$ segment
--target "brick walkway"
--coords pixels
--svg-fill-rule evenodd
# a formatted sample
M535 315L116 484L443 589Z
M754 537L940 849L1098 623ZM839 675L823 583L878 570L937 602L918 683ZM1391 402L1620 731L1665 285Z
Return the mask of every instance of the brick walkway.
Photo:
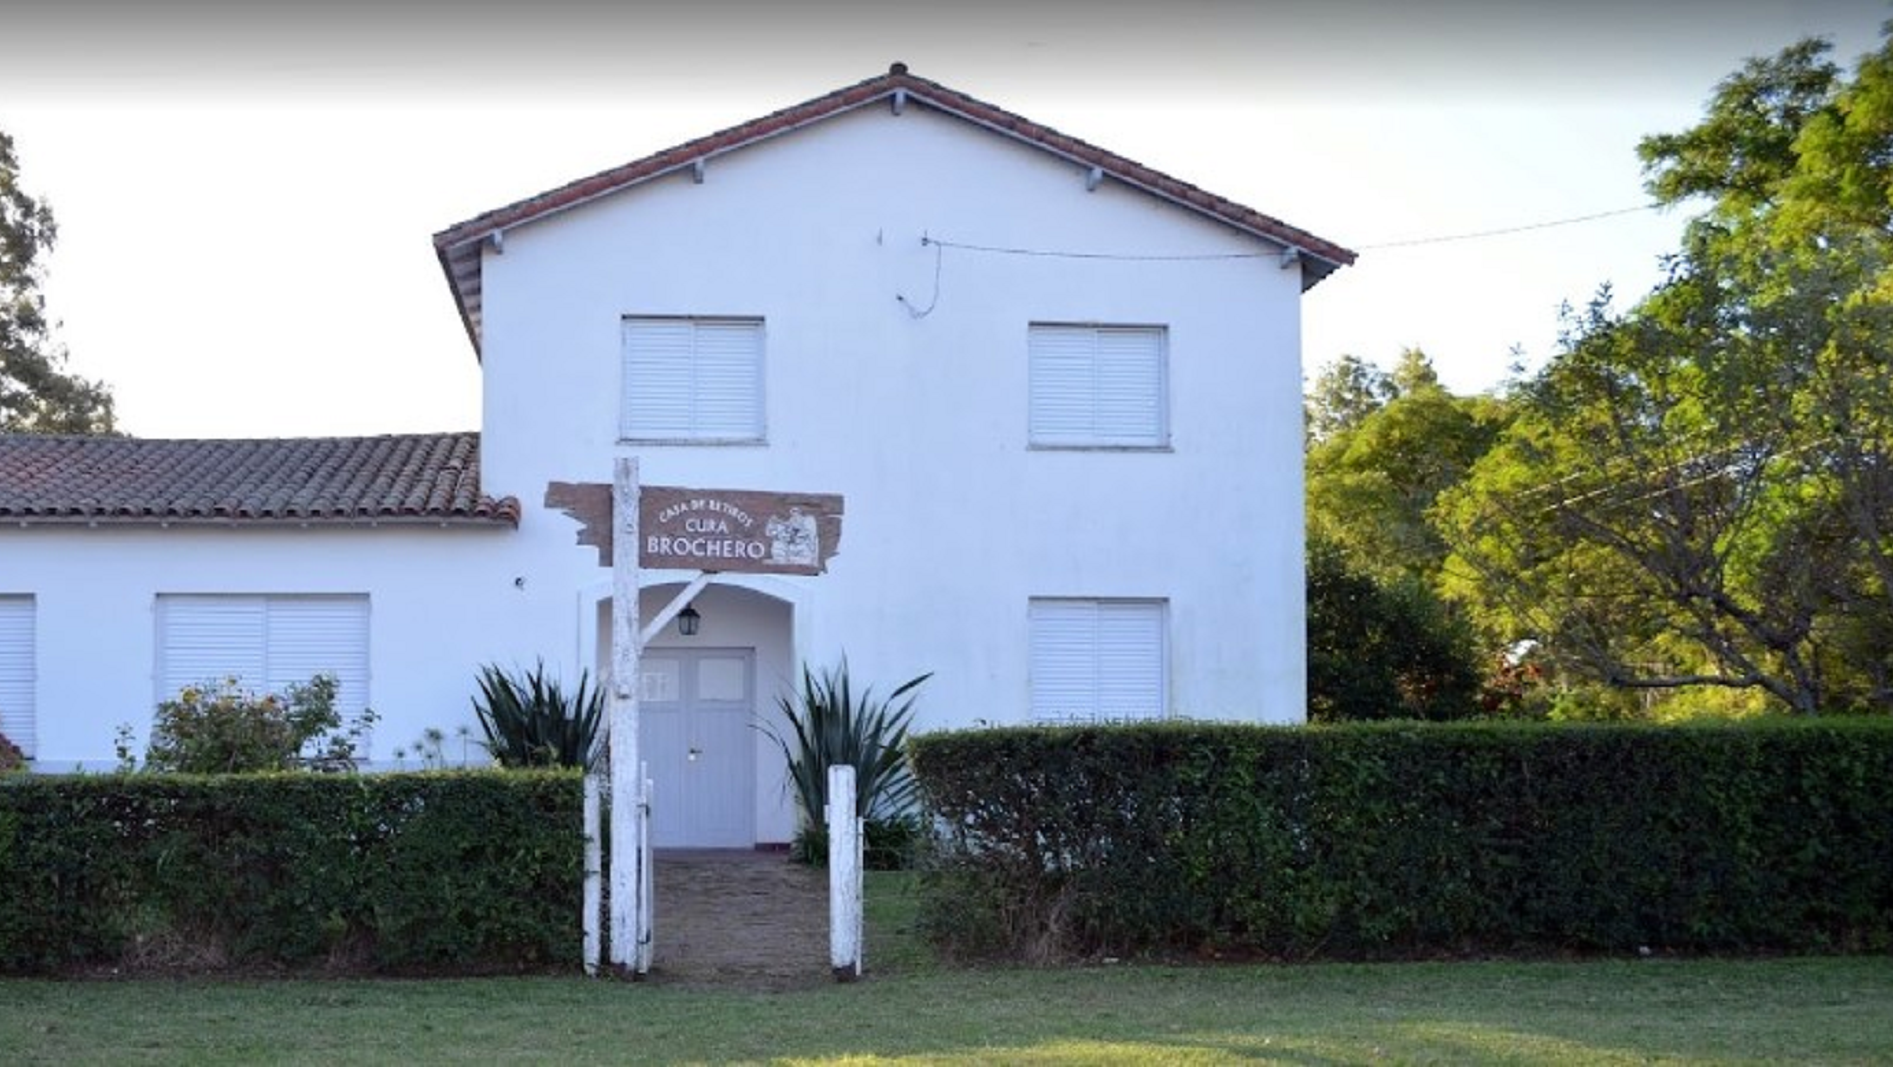
M772 990L834 982L829 964L827 871L791 863L783 852L660 849L655 855L654 949L650 981Z

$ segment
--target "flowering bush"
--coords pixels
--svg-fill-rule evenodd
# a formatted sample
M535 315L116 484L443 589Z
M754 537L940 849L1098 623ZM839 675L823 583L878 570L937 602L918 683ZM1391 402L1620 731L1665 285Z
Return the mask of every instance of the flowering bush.
M246 690L235 677L182 689L176 698L160 703L146 756L147 770L189 773L233 773L311 767L317 769L353 769L356 744L373 719L372 711L345 730L335 703L339 683L332 674L316 674L308 684L291 684L283 696Z

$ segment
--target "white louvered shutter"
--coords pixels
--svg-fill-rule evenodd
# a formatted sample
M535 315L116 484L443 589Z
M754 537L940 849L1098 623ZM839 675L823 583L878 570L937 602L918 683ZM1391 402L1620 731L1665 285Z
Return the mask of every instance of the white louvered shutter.
M1109 601L1062 599L1032 600L1029 610L1031 693L1032 718L1046 722L1120 720L1162 717L1166 706L1165 605L1159 601Z
M368 705L369 677L368 646L368 599L364 596L287 596L267 598L266 686L270 692L285 694L291 684L306 684L318 673L334 674L338 679L337 707L345 725L355 723ZM367 752L358 745L361 756Z
M760 320L647 318L627 318L623 328L623 389L621 399L621 436L630 440L760 441L763 437L763 332Z
M364 595L160 595L157 603L158 701L170 700L185 686L218 685L225 677L236 677L244 689L285 695L290 684L305 684L318 673L333 673L338 680L337 708L346 726L355 723L370 704L368 642L369 599ZM367 757L366 737L356 746L359 756Z
M1056 447L1162 447L1168 444L1165 330L1160 328L1033 325L1028 337L1029 439L1033 445Z
M1030 606L1030 657L1031 711L1033 719L1047 722L1090 721L1096 718L1096 689L1094 648L1095 604L1077 601L1034 601Z
M159 595L157 602L157 703L173 699L184 687L220 684L225 677L236 677L242 685L258 690L267 686L265 647L265 600L254 596Z
M0 731L29 758L36 756L36 602L32 596L0 596Z
M1098 717L1105 720L1126 720L1163 717L1165 710L1165 615L1162 604L1139 602L1105 602L1098 605L1097 638L1098 688Z

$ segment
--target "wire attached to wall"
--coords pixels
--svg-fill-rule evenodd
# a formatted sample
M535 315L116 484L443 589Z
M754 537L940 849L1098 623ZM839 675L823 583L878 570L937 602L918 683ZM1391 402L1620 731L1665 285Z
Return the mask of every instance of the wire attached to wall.
M1061 250L982 245L934 239L930 243L943 248L953 248L968 251L1020 256L1091 260L1132 261L1195 261L1279 258L1281 252L1250 253L1158 254L1135 254ZM923 244L929 241L923 238Z
M917 309L904 295L897 293L896 297L912 318L916 320L924 318L931 314L937 305L940 297L943 254L945 243L933 240L924 232L921 241L923 248L930 245L934 247L936 255L933 283L933 293L929 303L924 309Z
M950 248L972 252L1017 256L1082 260L1147 262L1187 262L1278 259L1281 252L1199 253L1195 254L1127 253L973 244L922 236L922 243L934 245L937 249ZM1654 202L1608 210L1484 230L1374 242L1356 246L1356 251L1374 251L1486 239L1587 223L1660 209L1662 205Z

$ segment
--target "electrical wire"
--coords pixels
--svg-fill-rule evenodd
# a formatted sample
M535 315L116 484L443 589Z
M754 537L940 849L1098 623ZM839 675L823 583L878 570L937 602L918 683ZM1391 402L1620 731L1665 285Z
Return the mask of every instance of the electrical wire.
M1496 229L1371 243L1359 246L1360 251L1391 249L1488 238L1577 224L1657 209L1661 205L1654 203L1640 205L1551 220L1547 220Z
M968 251L1021 256L1072 259L1125 261L1190 261L1213 260L1274 259L1281 257L1279 252L1255 253L1187 254L1138 254L1078 251L983 245L950 241L934 238L923 238L923 244L929 243L941 247Z
M908 312L913 319L922 319L930 315L937 305L940 297L940 288L944 243L931 240L923 234L922 241L923 246L931 243L935 246L936 258L933 282L933 293L929 303L925 309L916 309L904 295L897 293L896 298Z
M1086 260L1172 262L1274 259L1280 258L1281 252L1239 253L1189 253L1167 254L1106 252L975 244L923 236L922 243L965 251L1019 256ZM1375 242L1356 246L1359 252L1414 247L1491 238L1585 223L1658 209L1661 204L1647 203L1639 205L1485 230Z

